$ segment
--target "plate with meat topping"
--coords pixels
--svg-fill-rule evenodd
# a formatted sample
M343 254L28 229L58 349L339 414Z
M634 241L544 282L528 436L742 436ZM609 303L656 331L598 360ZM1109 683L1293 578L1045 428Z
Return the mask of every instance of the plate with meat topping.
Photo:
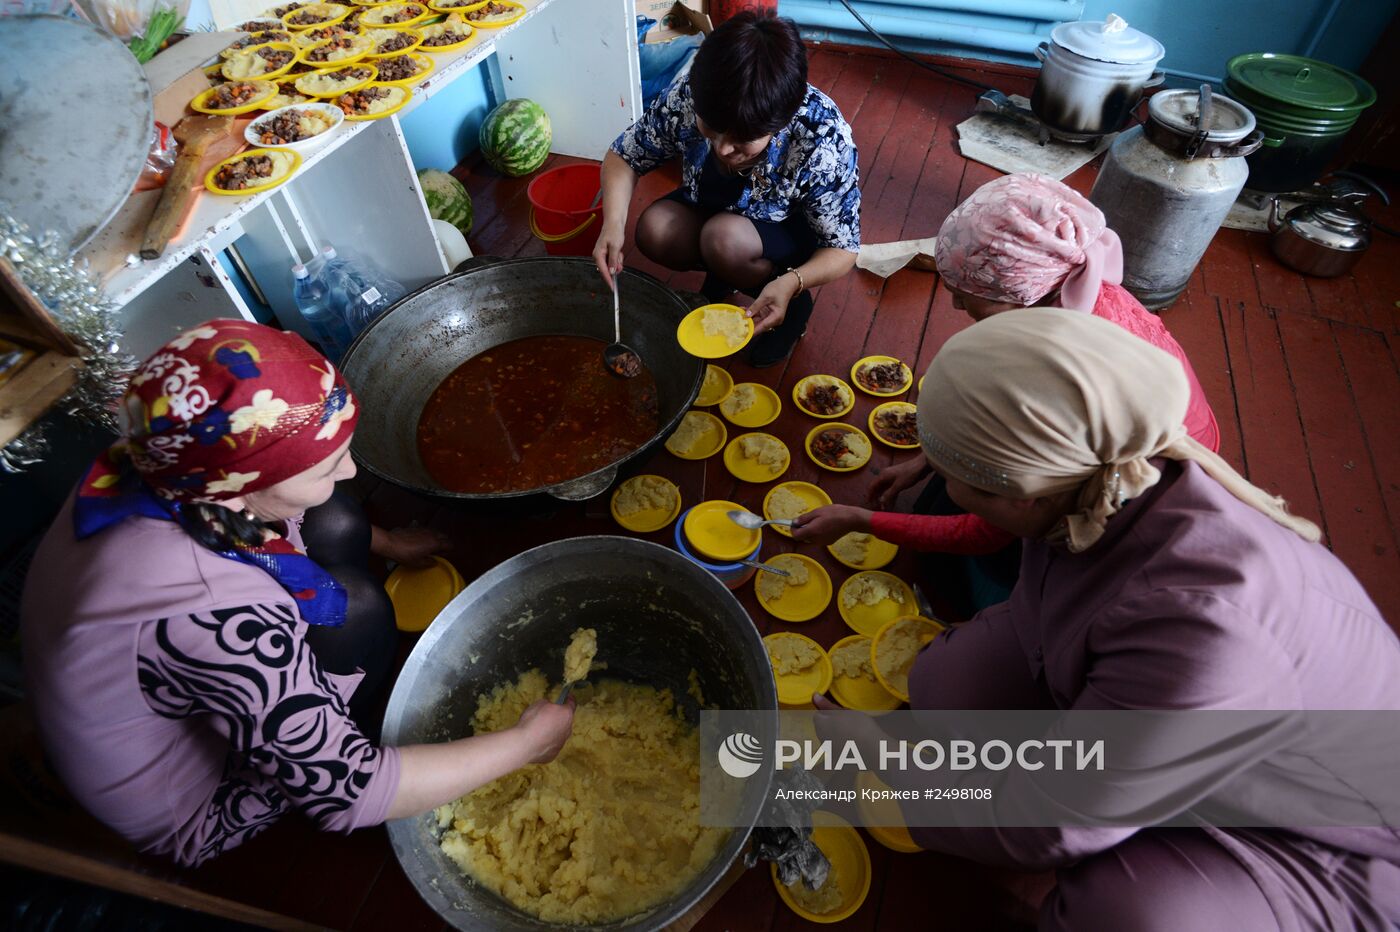
M368 9L358 18L363 29L397 26L402 27L411 26L429 17L432 13L426 5L414 2L392 2Z
M326 26L341 22L348 16L351 7L338 3L311 3L285 14L281 20L288 29L300 30Z
M343 110L347 121L364 121L384 118L403 108L411 98L411 92L407 87L372 83L363 88L341 95L333 102Z
M793 387L793 399L800 410L814 417L825 419L839 418L849 412L854 405L855 396L849 385L838 377L822 374L815 374L804 377Z
M296 78L289 75L275 82L277 91L275 95L262 102L261 106L264 110L271 111L298 104L311 102L315 99L296 90L295 85Z
M278 28L263 31L248 33L220 52L220 58L227 59L244 51L260 47L275 42L286 42L292 40L292 33Z
M269 15L261 18L246 21L234 27L234 31L256 33L271 30L279 30L284 29L279 17L275 17Z
M871 411L868 419L869 427L876 438L888 446L903 450L919 448L916 406L907 402L895 401L880 404Z
M429 0L429 5L433 10L444 13L457 14L463 14L473 12L486 6L490 0L466 0L466 2L456 3L448 2L448 0L439 0L435 2Z
M274 188L289 179L302 162L299 153L284 149L251 149L225 160L212 168L205 177L205 188L213 194L238 196L256 194Z
M329 139L332 131L343 123L344 113L333 104L316 102L284 107L270 112L257 119L246 128L244 134L249 143L255 146L283 148L303 152L319 147Z
M873 451L869 437L857 427L843 423L818 425L808 433L804 445L810 458L822 468L838 472L849 472L864 466L869 460Z
M435 53L454 51L470 43L475 38L475 29L464 22L454 13L442 22L419 27L419 31L423 37L419 47L419 51Z
M423 40L422 34L415 29L408 28L398 29L367 29L361 34L370 40L371 46L368 57L375 59L405 55L416 49Z
M336 97L359 89L367 85L377 77L377 69L373 65L362 63L334 70L318 71L303 76L294 83L299 92L313 97L326 98Z
M277 20L280 27L285 16L292 12L302 9L311 4L304 2L298 2L295 0L286 4L271 8L258 15L262 18L272 18Z
M490 0L486 3L477 5L472 9L461 14L465 20L475 26L486 28L499 28L514 23L523 17L527 11L523 5L513 0Z
M293 33L290 40L297 47L303 49L309 48L331 39L346 37L353 37L359 35L359 30L342 22L312 28Z
M276 84L269 81L232 81L221 83L201 93L191 100L190 107L197 112L219 115L237 115L257 109L277 92Z
M885 397L901 394L908 390L914 381L909 367L894 357L879 355L872 355L860 359L852 366L851 377L856 386L868 394Z
M373 48L373 41L365 35L356 34L352 36L340 36L323 41L303 51L302 62L318 69L329 69L338 68L358 61L366 56Z
M375 83L390 85L408 85L420 81L434 70L434 61L427 56L418 53L373 59L378 75Z
M230 81L244 81L255 80L270 81L287 73L297 61L298 51L290 42L274 42L262 46L242 51L226 60L221 69L223 76Z

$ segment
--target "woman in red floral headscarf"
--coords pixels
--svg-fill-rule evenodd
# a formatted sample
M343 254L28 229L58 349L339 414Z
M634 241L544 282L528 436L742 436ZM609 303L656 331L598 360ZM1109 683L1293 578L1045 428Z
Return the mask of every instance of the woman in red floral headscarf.
M48 756L69 789L88 810L142 849L194 865L236 846L294 807L325 829L342 831L423 812L523 765L553 758L569 734L573 707L542 704L528 709L513 729L435 746L378 747L358 725L388 672L396 645L391 605L365 565L370 550L405 563L425 558L444 543L430 533L372 529L357 507L333 488L356 472L348 451L359 409L340 373L298 336L246 322L214 319L172 340L141 365L127 392L128 435L100 457L45 536L29 571L21 611L26 683Z

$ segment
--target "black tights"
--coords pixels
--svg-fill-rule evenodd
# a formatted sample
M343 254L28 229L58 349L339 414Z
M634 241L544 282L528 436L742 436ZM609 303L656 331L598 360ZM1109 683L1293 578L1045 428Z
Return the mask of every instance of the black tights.
M343 627L310 626L306 638L324 669L335 674L350 674L361 668L366 673L350 701L350 714L363 731L377 738L378 723L370 723L370 715L386 682L396 655L397 637L393 607L383 587L367 568L372 527L362 508L349 496L337 490L329 501L306 512L301 531L308 555L343 585L347 595L347 612Z

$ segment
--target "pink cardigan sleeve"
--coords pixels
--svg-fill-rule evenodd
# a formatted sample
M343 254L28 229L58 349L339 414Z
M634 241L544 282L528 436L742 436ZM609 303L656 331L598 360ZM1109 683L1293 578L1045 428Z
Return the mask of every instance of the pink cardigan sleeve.
M993 526L980 517L973 515L931 516L884 512L875 512L872 516L871 531L877 537L890 543L920 551L970 555L984 555L998 552L1011 544L1015 539L1014 535Z

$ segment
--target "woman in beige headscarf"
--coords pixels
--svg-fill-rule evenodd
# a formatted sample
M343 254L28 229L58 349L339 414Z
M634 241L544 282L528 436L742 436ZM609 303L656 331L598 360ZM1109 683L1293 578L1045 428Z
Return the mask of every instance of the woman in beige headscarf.
M961 507L1024 539L1021 573L1010 600L945 633L920 654L910 675L911 706L933 709L1400 709L1400 644L1352 574L1319 541L1319 531L1190 437L1181 426L1190 391L1178 360L1110 323L1072 310L1040 308L995 315L950 339L929 368L917 413L923 450ZM1382 876L1397 884L1400 838L1392 829L1182 830L1065 827L1050 829L910 829L922 846L1002 865L1058 869L1059 881L1041 913L1041 928L1168 929L1385 928L1374 892ZM1264 765L1243 742L1226 742L1165 765L1153 787L1170 787L1177 763L1204 783L1206 799L1233 794L1248 799ZM1269 750L1314 759L1307 728L1278 733Z

